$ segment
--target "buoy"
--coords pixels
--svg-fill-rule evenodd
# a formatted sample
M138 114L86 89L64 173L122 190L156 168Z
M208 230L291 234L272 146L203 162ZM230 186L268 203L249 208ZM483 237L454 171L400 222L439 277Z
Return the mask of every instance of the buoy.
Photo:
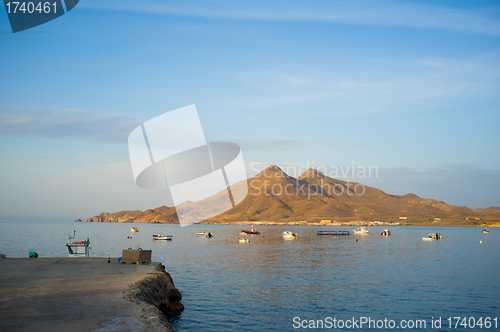
M227 241L227 237L226 240L224 241Z
M108 255L108 263L110 263L110 257Z
M479 242L482 243L482 241Z

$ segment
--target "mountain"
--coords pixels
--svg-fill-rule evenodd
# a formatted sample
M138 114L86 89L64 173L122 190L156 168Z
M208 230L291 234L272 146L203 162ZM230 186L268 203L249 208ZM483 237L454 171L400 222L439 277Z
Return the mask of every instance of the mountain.
M245 199L235 207L206 221L210 223L227 223L249 221L284 222L335 220L341 222L366 221L401 222L401 224L464 225L477 225L486 221L496 222L500 221L500 210L473 210L466 207L453 206L437 200L421 198L414 194L398 195L387 194L381 190L358 183L330 178L315 169L309 169L297 178L289 176L277 166L270 166L252 178L246 180L249 192ZM105 213L83 220L89 222L133 222L156 223L178 223L175 207L161 207L144 211L123 211L115 213ZM182 204L195 210L197 203L204 207L217 206L216 202L220 199L222 192L198 203L186 202ZM241 181L231 188L232 191L244 190L245 182Z
M490 207L483 209L476 209L479 210L487 210L491 209L496 210L500 210L500 207L490 206L492 207Z

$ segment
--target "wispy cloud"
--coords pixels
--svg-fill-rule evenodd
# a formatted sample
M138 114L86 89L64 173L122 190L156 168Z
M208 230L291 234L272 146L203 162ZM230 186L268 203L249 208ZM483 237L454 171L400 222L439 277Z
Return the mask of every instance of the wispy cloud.
M367 0L349 1L328 1L324 0L304 1L279 0L273 1L260 0L244 1L221 0L215 1L175 1L153 0L144 1L128 0L88 0L81 4L81 7L119 11L127 11L146 12L158 14L216 19L255 20L268 21L308 21L368 25L421 27L457 30L496 35L500 35L500 21L493 14L498 10L485 8L481 10L459 9L433 5L411 3L399 1L371 1Z
M277 151L290 150L307 147L311 148L319 146L323 147L331 144L324 140L301 138L279 137L253 137L249 138L231 138L224 141L232 142L237 144L245 151Z
M127 142L128 135L135 127L141 123L136 117L128 114L104 113L92 110L43 107L7 106L0 106L0 135L17 136L33 136L54 137L58 138L63 137L72 137L106 141L121 142Z
M323 109L324 102L328 102L332 109L336 109L335 114L374 113L419 108L434 108L439 104L454 105L460 108L460 100L466 98L478 100L486 98L497 100L500 78L500 72L497 68L500 61L500 54L490 54L460 58L435 57L385 58L366 57L354 59L341 59L320 70L312 64L308 66L300 66L284 64L271 70L238 70L226 75L245 93L236 100L225 100L238 108L242 105L253 109L286 105L292 107L299 105L304 108L312 110Z

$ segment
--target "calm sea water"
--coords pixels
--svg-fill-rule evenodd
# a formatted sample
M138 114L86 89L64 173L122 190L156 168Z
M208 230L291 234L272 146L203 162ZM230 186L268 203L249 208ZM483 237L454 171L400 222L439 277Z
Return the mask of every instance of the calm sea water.
M425 319L427 330L464 330L462 325L449 329L447 318L456 316L478 319L500 317L500 229L492 229L490 234L482 234L479 228L451 228L391 227L391 237L384 237L379 234L384 228L373 227L370 236L357 235L330 237L316 235L318 230L332 229L352 231L353 227L301 227L259 226L262 235L246 235L250 243L238 243L240 229L247 229L251 226L204 225L181 228L175 225L96 223L0 222L0 252L10 257L28 257L29 250L34 250L42 257L66 257L66 236L76 230L78 239L90 238L93 257L104 256L120 257L122 249L139 247L153 250L153 260L162 262L171 274L178 289L182 292L185 311L171 319L175 331L237 331L303 330L293 321L309 326L311 320L328 322L327 316L345 321L364 317L374 320L394 320L397 325L403 320ZM444 236L442 241L422 241L422 237L437 230ZM151 234L173 234L173 241L152 241ZM283 239L281 234L285 229L299 233L298 239L288 241ZM431 318L442 318L442 329L431 329ZM214 233L214 238L197 238L195 233L204 230ZM140 233L130 233L132 226L139 227ZM366 325L358 330L369 330ZM322 330L330 330L327 324Z

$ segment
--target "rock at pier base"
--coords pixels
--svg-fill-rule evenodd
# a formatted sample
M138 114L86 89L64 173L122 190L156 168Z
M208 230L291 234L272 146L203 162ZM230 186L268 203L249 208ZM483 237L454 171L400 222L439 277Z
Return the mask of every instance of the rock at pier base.
M124 297L130 301L140 305L141 313L141 319L149 326L164 326L168 329L171 329L166 316L167 313L176 313L181 311L185 308L181 302L183 296L175 286L169 273L166 272L163 265L158 263L156 266L157 272L130 286L130 289L124 292Z

